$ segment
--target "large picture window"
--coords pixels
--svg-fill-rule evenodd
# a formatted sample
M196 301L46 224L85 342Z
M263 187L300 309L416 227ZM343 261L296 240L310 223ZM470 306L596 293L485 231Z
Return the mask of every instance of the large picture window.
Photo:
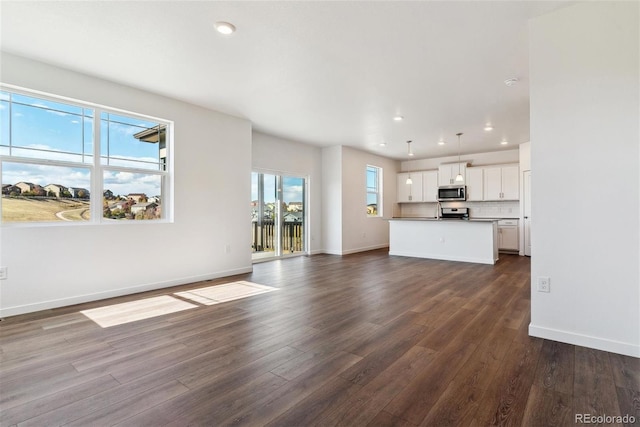
M169 197L169 148L170 122L79 103L32 95L22 91L6 90L0 90L0 175L2 180L1 217L2 224L21 223L87 222L122 222L142 220L167 220Z

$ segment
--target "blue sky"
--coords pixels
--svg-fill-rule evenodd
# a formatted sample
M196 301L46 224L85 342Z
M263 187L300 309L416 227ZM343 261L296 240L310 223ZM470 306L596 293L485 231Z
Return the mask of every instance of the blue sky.
M283 199L287 204L293 202L302 202L304 180L303 178L284 176L283 179ZM272 203L276 201L275 182L275 175L268 174L264 174L264 187L265 185L264 198L266 203ZM257 173L253 172L252 175L252 189L251 200L257 200L258 196L257 177Z
M78 162L86 164L92 164L94 112L90 109L16 94L11 94L13 103L9 109L9 93L0 91L0 154L8 154L9 139L11 134L12 154L24 157L32 157ZM158 125L158 123L118 115L103 113L101 128L101 156L110 156L110 165L158 170L159 144L140 141L132 136L138 132ZM71 187L90 188L90 173L88 168L25 164L5 161L2 166L2 184L10 184L25 181L43 185L53 183ZM107 171L104 175L104 188L123 195L135 192L145 193L150 196L160 194L160 182L158 176L125 172ZM32 149L49 150L39 152Z

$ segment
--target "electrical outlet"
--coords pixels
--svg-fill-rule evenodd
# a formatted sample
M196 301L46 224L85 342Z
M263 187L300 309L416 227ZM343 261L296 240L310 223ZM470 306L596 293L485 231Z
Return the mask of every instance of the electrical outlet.
M548 277L540 276L538 277L537 288L538 292L544 292L549 293L550 291L550 278Z
M2 267L0 267L0 280L6 280L8 277L8 267L4 266Z

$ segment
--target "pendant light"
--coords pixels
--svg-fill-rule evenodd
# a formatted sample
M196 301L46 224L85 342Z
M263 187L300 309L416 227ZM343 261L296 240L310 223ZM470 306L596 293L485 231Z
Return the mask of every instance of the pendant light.
M460 183L464 182L464 178L461 173L460 160L460 137L464 134L462 133L457 133L458 141L458 146L459 150L458 157L458 167L459 169L458 174L455 179L455 182Z
M411 150L411 140L409 140L408 142L407 140L408 148L408 156L413 156L413 154ZM412 181L410 173L410 167L409 170L408 176L406 182L407 185L412 185Z

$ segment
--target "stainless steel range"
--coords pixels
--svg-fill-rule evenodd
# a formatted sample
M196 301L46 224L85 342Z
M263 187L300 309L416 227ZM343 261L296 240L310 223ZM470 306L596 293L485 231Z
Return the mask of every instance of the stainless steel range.
M441 219L454 219L469 220L469 212L468 208L464 207L460 208L456 208L442 207Z

